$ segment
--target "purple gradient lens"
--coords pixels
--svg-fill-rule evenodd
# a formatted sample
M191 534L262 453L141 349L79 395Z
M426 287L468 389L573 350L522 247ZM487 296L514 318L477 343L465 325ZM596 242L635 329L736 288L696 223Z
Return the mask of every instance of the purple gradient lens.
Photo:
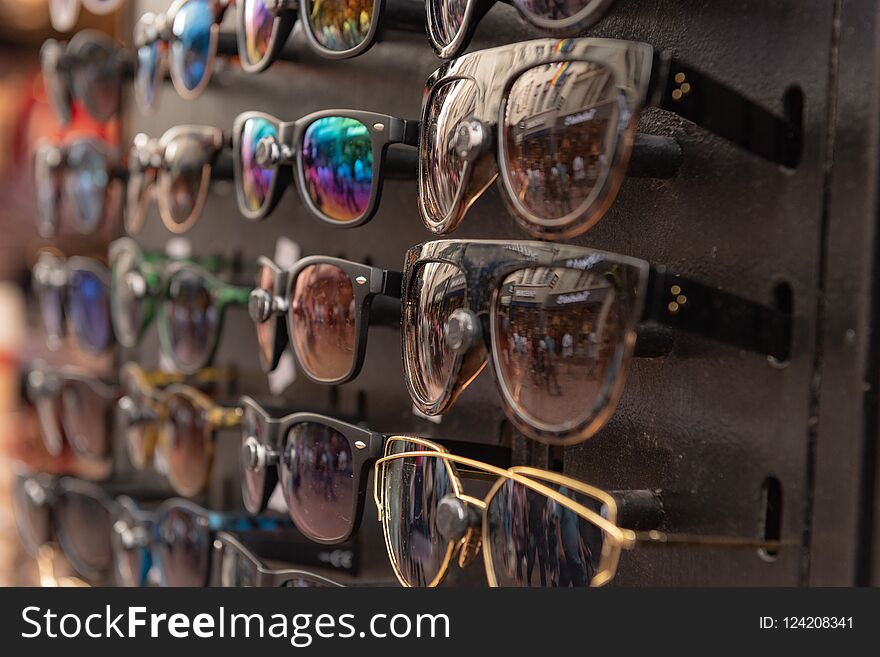
M268 137L277 137L277 128L272 122L264 118L256 117L246 120L242 125L240 137L240 164L241 178L238 182L246 211L257 212L265 205L273 181L276 174L276 169L264 169L257 164L256 157L257 146L261 139Z
M270 48L273 29L275 22L275 16L266 8L265 0L243 0L241 8L246 47L243 56L249 64L255 65L264 59Z

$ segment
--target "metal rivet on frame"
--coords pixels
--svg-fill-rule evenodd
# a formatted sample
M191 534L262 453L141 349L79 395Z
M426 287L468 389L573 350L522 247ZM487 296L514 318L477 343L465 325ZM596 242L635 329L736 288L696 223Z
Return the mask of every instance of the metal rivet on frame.
M365 285L367 281L366 277L365 277L361 275L361 276L356 277L355 280L359 285Z
M374 131L379 132L383 132L385 129L385 125L382 123L374 123L372 127Z
M672 99L676 101L680 101L692 91L692 86L687 80L686 75L682 72L680 72L675 75L674 80L678 87L672 91Z
M364 449L366 448L366 444L362 441L359 440L355 442L355 447L358 449Z

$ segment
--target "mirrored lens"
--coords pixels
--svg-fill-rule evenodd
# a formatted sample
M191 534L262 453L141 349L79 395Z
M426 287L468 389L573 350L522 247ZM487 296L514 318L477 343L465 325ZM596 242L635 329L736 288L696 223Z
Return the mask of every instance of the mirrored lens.
M122 82L122 63L111 45L100 41L90 41L82 44L77 54L78 60L72 72L72 80L75 97L81 101L92 116L99 121L107 121L116 113L120 102Z
M162 45L158 40L149 44L139 47L137 51L135 78L135 89L139 100L144 107L151 108L155 106L160 83L161 67L161 51Z
M199 209L202 198L205 194L210 181L210 161L214 151L198 136L180 135L171 140L165 147L164 159L165 165L159 174L163 193L161 200L172 221L179 224L187 223Z
M40 547L51 540L50 508L47 497L48 493L36 479L21 477L17 477L14 489L13 500L16 524L23 544L30 553L35 554Z
M542 267L517 271L504 278L496 306L494 346L496 366L504 393L515 407L533 423L553 427L569 427L580 423L606 404L609 388L618 373L609 367L625 341L629 308L611 277L576 269Z
M442 459L427 454L423 456L394 459L386 463L382 485L383 505L383 524L390 556L399 574L412 587L423 587L436 582L445 561L451 554L452 544L444 539L436 525L438 504L444 496L454 493L453 482L449 467ZM437 454L424 445L402 441L394 441L386 455L423 451Z
M506 480L492 498L487 509L488 543L482 549L489 550L498 587L587 587L598 571L602 553L604 534L598 527L568 508L535 491L512 480ZM594 499L562 486L540 482L601 515L604 506Z
M290 322L289 332L301 365L315 378L323 380L334 380L344 378L354 367L355 352L357 307L354 291L349 275L334 264L309 265L300 271L295 281L292 298L292 306L289 312Z
M69 316L72 328L80 344L86 349L93 352L102 351L109 346L111 339L111 327L108 285L95 273L84 269L71 272L68 289Z
M439 44L446 46L450 45L458 34L463 25L466 11L471 0L429 0L426 5L430 16L429 26L432 38Z
M278 325L278 319L272 315L268 320L255 323L262 369L267 370L272 366L275 353L276 329ZM274 296L277 273L274 268L264 265L260 265L257 270L256 281L256 289L261 289Z
M100 502L92 496L68 491L60 496L56 508L57 528L59 539L66 554L75 568L85 577L109 575L113 566L111 538L112 520L109 510Z
M446 343L446 325L454 311L467 307L467 293L465 276L456 265L439 262L430 262L417 267L410 281L403 309L403 325L407 374L417 398L425 404L433 404L445 395L454 375L455 367L459 359Z
M346 437L329 426L311 422L303 422L293 426L288 434L282 455L281 481L291 517L301 531L313 538L329 541L342 539L350 533L354 523L355 497L351 445Z
M208 361L214 346L219 324L219 313L206 282L197 272L183 271L176 274L169 284L166 305L167 334L174 357L181 366L191 369L197 369Z
M253 587L257 586L258 568L256 563L243 554L234 546L224 544L222 549L220 569L221 577L221 587Z
M317 42L326 49L337 52L348 51L362 44L369 34L373 18L374 0L314 0L309 3L308 25Z
M109 455L111 446L108 417L112 402L102 397L86 382L68 378L65 382L61 392L62 404L62 422L66 436L76 452L84 457L96 459L103 458Z
M89 142L79 141L72 143L68 150L67 165L64 171L64 187L65 199L72 210L81 232L91 232L95 230L104 216L106 194L110 181L109 164L105 155Z
M423 207L429 219L438 222L454 212L457 206L458 198L464 179L465 160L458 156L454 148L458 126L474 114L480 89L472 80L459 79L439 85L433 90L424 119L422 153L423 160L420 169L420 187Z
M215 20L212 0L188 0L176 13L172 26L173 39L171 45L170 60L172 70L178 80L188 92L195 91L210 74L208 67L212 54L212 30Z
M239 183L246 209L251 212L256 212L264 206L268 197L272 182L276 174L276 169L272 168L268 169L261 168L257 163L256 156L257 146L262 138L269 137L277 137L277 128L272 122L263 118L251 118L243 122L240 135L240 153L241 179Z
M502 165L516 201L527 212L544 221L552 222L587 208L602 190L614 158L623 107L612 70L600 64L568 61L543 65L527 70L513 83L504 108L504 147L502 151Z
M213 458L213 444L204 412L193 401L182 395L172 395L167 402L167 418L164 425L164 444L169 471L169 477L176 491L183 495L191 496L203 490L207 484Z
M243 0L240 11L243 11L243 23L246 48L243 54L249 64L256 64L262 61L269 51L275 20L275 16L266 8L265 0Z
M338 221L352 221L363 215L369 205L372 189L373 163L372 141L366 126L356 119L341 117L325 117L314 122L306 130L303 142L302 159L304 181L310 198L317 210L328 218Z
M164 585L172 587L203 587L207 583L209 556L211 546L207 518L179 506L166 511L161 517L157 528L159 564Z

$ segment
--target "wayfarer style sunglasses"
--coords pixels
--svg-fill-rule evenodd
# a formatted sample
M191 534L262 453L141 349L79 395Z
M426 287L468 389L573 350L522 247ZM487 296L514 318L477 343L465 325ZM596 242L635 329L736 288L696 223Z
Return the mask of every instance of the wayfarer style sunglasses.
M171 128L158 139L153 139L142 133L135 136L129 156L129 170L126 200L125 225L128 233L136 233L142 228L151 202L156 200L162 221L168 230L178 235L190 230L202 214L211 180L233 180L232 162L226 150L229 145L221 129L209 126L183 125Z
M124 393L118 404L118 422L125 435L127 450L133 466L141 470L158 458L164 466L163 470L172 486L179 495L191 497L201 493L210 481L215 458L217 435L219 431L238 428L243 412L241 408L220 406L204 392L188 384L180 383L181 377L159 373L147 373L134 363L127 363L120 372L120 384ZM207 370L184 380L203 385L220 381L230 376L225 370Z
M255 286L250 293L249 312L256 328L261 364L264 371L271 371L276 367L288 342L299 365L312 381L327 384L340 384L351 380L357 376L363 364L369 325L400 326L400 273L335 258L311 256L298 261L290 270L283 270L266 257L259 257Z
M233 156L238 204L243 217L252 220L262 220L274 211L287 187L294 178L300 195L311 213L326 224L349 228L361 225L370 220L377 210L385 176L414 178L417 172L416 151L387 150L393 143L417 147L418 123L378 113L347 110L327 110L310 114L296 121L286 123L262 112L246 112L237 116L233 130Z
M81 350L95 355L109 349L113 341L111 326L109 297L110 273L104 264L97 260L84 257L72 257L68 259L43 251L32 269L33 290L40 309L41 319L47 335L48 346L52 349L58 349L69 326Z
M426 0L427 30L430 43L438 56L447 59L461 54L468 46L479 22L498 1L514 7L523 19L537 27L552 32L579 33L593 25L602 17L614 0Z
M122 83L126 73L130 72L131 65L124 49L118 46L105 34L96 30L81 30L68 43L50 39L43 43L40 54L42 74L50 102L60 122L67 125L73 118L73 101L80 103L92 118L101 123L107 122L117 114L120 107Z
M602 586L614 579L621 551L633 549L638 545L678 544L718 548L777 549L781 542L744 538L680 535L654 531L635 531L618 526L618 505L612 494L558 473L527 467L504 468L450 453L435 443L417 438L393 437L386 442L384 456L375 463L374 494L391 564L401 584L408 587L435 587L441 584L455 558L461 568L471 564L482 551L488 584L493 587L575 587ZM483 500L465 493L461 477L494 480Z
M53 28L60 32L66 32L72 29L78 20L81 6L94 15L104 15L112 13L121 5L123 0L48 0L50 21Z
M91 462L108 462L112 455L114 411L120 390L114 383L73 367L51 370L35 367L28 373L27 386L28 398L36 409L45 447L51 456L61 453L66 442L77 456Z
M301 588L324 587L343 587L338 583L320 575L303 570L287 568L283 569L271 567L242 541L227 532L218 532L213 544L215 568L214 584L223 587L284 587ZM280 543L278 534L268 534L267 539L285 550L285 560L290 559L290 544L286 542ZM255 534L250 534L249 544L265 545L264 541L256 541L252 538Z
M33 168L37 207L37 228L40 235L46 238L56 236L64 218L76 231L82 234L93 234L102 223L117 217L121 209L122 187L127 174L121 164L118 149L98 139L90 137L77 137L64 144L57 144L47 140L39 141L33 153Z
M123 347L132 348L136 346L155 317L158 302L167 284L166 271L175 262L193 262L211 271L219 270L223 263L223 258L213 257L177 260L160 252L144 252L134 240L123 237L109 245L109 260L111 271L110 302L113 327L117 342Z
M165 280L160 297L158 313L158 323L160 343L163 353L171 359L178 370L187 374L193 374L210 363L218 346L226 310L229 306L247 308L252 286L237 286L226 283L204 267L195 263L177 261L168 266L165 271Z
M402 335L405 379L416 408L427 415L443 414L489 361L502 396L505 413L519 430L532 438L558 444L576 443L592 436L611 418L620 397L640 325L649 322L681 330L784 361L790 356L791 315L666 271L643 260L588 248L543 242L439 240L409 249L404 268Z
M535 40L467 54L440 67L427 81L422 109L419 143L419 206L424 223L435 233L451 233L461 222L470 206L498 177L506 204L521 227L536 238L559 239L583 233L603 217L615 199L629 164L641 109L648 104L676 114L770 162L790 168L797 167L801 153L800 109L790 93L786 109L799 115L791 120L760 106L720 82L643 43L608 39Z

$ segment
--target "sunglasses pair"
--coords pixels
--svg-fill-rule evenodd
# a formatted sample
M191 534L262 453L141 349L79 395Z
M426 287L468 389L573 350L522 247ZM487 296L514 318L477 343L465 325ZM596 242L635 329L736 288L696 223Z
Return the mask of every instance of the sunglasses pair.
M643 260L588 248L543 242L439 240L413 247L406 255L403 284L403 347L405 380L416 408L428 415L443 414L489 361L503 399L505 412L518 429L532 438L558 444L569 444L591 438L610 418L620 397L640 326L646 323L682 330L783 361L789 357L792 316L668 272Z
M72 120L74 100L83 107L92 118L101 123L108 121L119 112L123 76L130 70L130 64L123 49L119 47L106 35L95 30L81 30L68 42L60 42L53 39L46 40L41 49L40 56L42 74L50 102L60 122L66 124Z
M207 394L194 386L211 384L230 380L233 375L229 371L209 369L186 379L179 375L148 374L134 363L127 363L120 372L120 384L123 394L118 403L118 420L124 435L130 460L136 469L144 469L151 463L159 463L173 488L179 495L191 497L201 493L209 484L214 464L218 432L239 427L243 412L240 407L221 407Z
M112 345L112 336L109 301L110 273L102 262L84 257L72 257L68 259L43 251L32 269L32 284L50 349L59 348L69 326L79 346L83 351L94 354L102 353Z
M343 587L338 583L320 575L299 569L287 569L272 568L241 540L227 532L217 532L213 545L213 559L216 566L215 584L224 587L286 587L301 588L324 587ZM270 533L267 537L276 549L283 548L285 561L290 557L290 545L287 541L279 544L279 535ZM246 543L266 545L265 542L255 541L252 533Z
M797 167L801 152L800 108L789 93L786 109L799 116L789 120L756 104L719 82L664 53L657 53L647 44L620 40L584 38L530 41L467 54L442 66L427 81L421 115L419 146L419 206L424 223L435 233L450 233L461 223L469 207L498 178L506 204L523 230L541 239L560 239L584 233L603 217L615 199L628 168L641 110L647 103L676 114L766 160L790 168Z
M71 367L53 371L37 367L28 372L27 385L28 399L36 409L44 444L50 455L59 456L67 443L78 457L91 462L108 462L112 453L114 409L120 392L115 384Z
M186 500L172 499L161 504L156 511L129 524L126 520L114 524L113 536L120 549L120 561L128 561L123 567L127 569L124 585L143 585L150 570L154 569L160 586L177 587L208 587L211 578L214 543L218 533L223 531L252 532L272 531L290 526L286 519L256 518L206 510ZM129 575L144 574L139 582Z
M417 145L417 126L415 122L377 113L346 110L327 110L310 114L296 121L286 123L262 112L247 112L237 116L233 130L233 156L238 204L243 217L252 220L262 220L274 211L291 180L295 179L300 196L311 213L323 222L340 227L356 227L370 220L378 208L384 177L414 177L417 169L416 153L387 149L392 144Z
M400 277L399 273L335 258L312 256L300 260L292 269L283 270L266 257L259 257L255 288L250 292L249 313L256 326L261 364L264 371L272 371L289 343L299 365L309 378L318 383L339 384L355 379L363 364L369 326L382 324L397 327L400 320Z
M164 280L160 289L158 309L158 324L160 343L163 353L172 360L176 369L185 374L192 374L208 365L212 360L218 346L226 311L229 306L247 308L252 286L239 286L228 284L200 264L193 262L175 261L164 269Z
M221 129L209 126L185 125L171 128L158 139L153 139L142 133L135 136L129 155L129 164L125 219L126 230L131 234L141 230L151 203L155 200L163 223L171 233L181 234L189 230L201 215L212 180L231 180L233 176L231 159L223 154L228 144Z
M114 523L124 513L122 504L111 496L109 490L89 482L67 477L56 479L46 474L28 475L18 474L15 480L13 495L13 508L20 539L30 554L36 556L42 547L51 543L57 543L74 570L90 582L109 582L114 575L114 550L111 539Z
M73 29L79 17L81 6L94 15L104 15L112 13L122 4L122 0L48 0L50 22L53 28L60 32L66 32Z
M375 463L374 494L391 564L401 584L408 587L436 587L442 582L455 558L461 568L470 564L482 551L487 581L491 587L574 587L603 586L614 578L622 550L634 549L639 544L685 544L719 548L778 549L780 542L745 538L678 535L655 531L635 531L618 526L618 505L615 497L602 490L557 473L529 467L514 467L506 469L450 453L436 443L416 438L392 437L385 443L384 456ZM492 485L483 500L465 493L461 477L488 480Z
M126 173L120 162L118 149L101 140L90 137L77 137L64 144L58 144L45 140L39 141L34 151L33 168L37 207L37 228L40 235L46 238L56 236L63 220L81 234L93 234L102 223L116 217L121 210L122 186Z

